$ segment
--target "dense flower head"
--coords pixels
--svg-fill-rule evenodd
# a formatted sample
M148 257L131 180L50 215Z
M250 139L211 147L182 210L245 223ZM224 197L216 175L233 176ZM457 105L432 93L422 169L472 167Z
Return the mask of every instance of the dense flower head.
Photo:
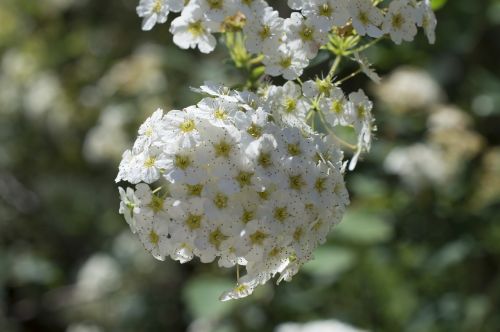
M181 49L197 48L204 53L211 53L216 46L215 33L224 32L228 22L235 17L241 16L242 31L245 37L245 45L249 53L263 55L266 74L273 76L282 76L288 80L296 79L316 56L320 48L327 44L331 36L336 34L335 29L351 25L356 35L377 38L387 36L399 45L402 41L412 41L417 33L417 27L423 28L430 43L434 43L435 38L436 18L430 6L430 0L393 0L385 7L378 6L384 2L368 0L289 0L288 5L292 11L289 17L282 18L277 11L264 0L140 0L136 13L143 18L142 30L151 30L156 23L166 23L169 12L181 12L171 23L170 31L174 35L173 40Z
M332 127L342 125L354 127L364 147L371 132L370 102L361 91L346 96L336 87L320 92L315 82L309 81L302 86L289 82L282 86L269 86L259 95L248 92L235 92L221 86L208 84L197 90L206 96L197 104L184 109L165 112L158 110L140 126L133 148L124 153L116 181L127 181L135 186L119 189L121 199L120 212L146 248L156 258L162 260L169 257L182 263L197 257L205 264L216 260L221 267L245 266L246 274L239 279L235 288L224 293L221 298L225 300L248 296L257 285L265 283L275 275L279 275L278 281L290 279L304 263L311 259L313 250L325 241L330 228L341 220L349 200L344 181L345 164L340 146L329 136L316 133L306 123L306 116L312 109L311 100L319 100L327 112L333 110L335 116L328 115L328 125Z

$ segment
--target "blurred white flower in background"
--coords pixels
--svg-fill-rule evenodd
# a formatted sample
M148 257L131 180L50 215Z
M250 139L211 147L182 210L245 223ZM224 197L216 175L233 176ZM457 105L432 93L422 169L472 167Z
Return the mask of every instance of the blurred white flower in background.
M465 160L469 160L479 153L484 144L484 139L472 129L472 119L465 111L453 106L448 106L438 105L428 119L428 139L431 143L440 147L448 164L454 168L453 172L458 171Z
M124 127L130 120L127 111L126 105L113 105L104 110L100 117L97 125L88 131L83 146L83 154L86 160L90 162L96 163L108 161L115 161L120 159L122 152L128 145L130 141Z
M395 147L388 155L384 163L384 168L390 173L399 175L403 182L411 188L417 190L426 185L431 184L441 184L448 180L448 171L445 163L439 150L426 144L419 143L406 147Z
M296 323L285 323L280 325L276 327L275 332L362 332L367 330L361 330L343 322L337 320L331 319L332 320L314 321L302 324Z
M426 108L443 100L444 94L438 83L425 71L417 68L409 67L401 67L383 80L381 84L375 86L375 91L379 99L387 105L392 111L401 113Z
M92 301L99 299L116 290L120 287L122 278L120 267L115 259L107 254L98 253L91 256L80 269L78 272L77 281L75 288L74 299L77 303Z
M103 76L98 85L105 95L110 96L119 93L131 95L148 95L162 92L166 90L167 81L162 67L163 61L166 57L163 50L160 47L152 45L144 45L136 50L134 54L118 62Z
M402 113L419 110L427 113L427 132L423 141L406 147L394 147L387 156L384 165L387 172L398 175L404 183L414 191L418 191L427 186L439 186L453 179L464 167L466 162L478 154L483 146L484 140L479 134L474 131L472 118L466 112L453 105L440 104L446 97L438 83L423 70L407 67L403 67L394 71L382 84L375 86L375 90L379 98L384 102L391 112Z
M482 158L481 167L476 176L480 184L476 188L471 200L472 205L475 209L479 210L493 203L500 201L500 147L494 147L487 151Z
M70 325L66 330L66 332L102 332L103 330L99 327L95 325L83 323L77 323Z
M29 83L38 70L38 64L36 59L32 54L15 49L12 49L5 52L1 58L0 73L0 103L3 107L0 107L0 113L13 113L20 107L24 94L24 86Z
M472 119L468 114L456 107L451 105L439 105L433 109L434 111L429 117L427 122L429 129L434 130L448 129L455 128L465 128L469 127L472 123Z
M57 74L50 72L42 72L32 78L32 82L27 87L23 101L23 105L28 116L34 120L39 119L44 114L54 107L54 105L61 96L63 92Z

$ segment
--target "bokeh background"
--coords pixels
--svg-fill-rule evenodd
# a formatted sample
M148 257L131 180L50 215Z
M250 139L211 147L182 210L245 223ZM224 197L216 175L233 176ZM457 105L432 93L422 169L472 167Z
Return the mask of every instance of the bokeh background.
M290 283L260 287L253 296L236 302L222 303L217 300L219 293L234 284L234 271L221 271L213 264L157 262L145 251L118 214L118 193L114 180L122 151L132 144L138 125L159 106L169 110L192 104L198 97L188 89L208 79L235 85L243 76L232 67L222 43L210 57L179 50L172 43L167 24L159 26L151 32L143 33L135 13L136 0L0 0L0 332L37 331L99 332L110 331L281 331L419 331L500 331L500 63L500 0L439 0L437 43L430 47L421 33L415 42L398 46L382 42L367 53L385 79L376 87L362 76L345 84L347 92L364 86L375 101L378 132L372 151L347 178L352 202L342 224L332 232L327 244L317 249L316 256ZM314 67L306 76L326 70L327 63ZM302 326L284 322L309 323Z

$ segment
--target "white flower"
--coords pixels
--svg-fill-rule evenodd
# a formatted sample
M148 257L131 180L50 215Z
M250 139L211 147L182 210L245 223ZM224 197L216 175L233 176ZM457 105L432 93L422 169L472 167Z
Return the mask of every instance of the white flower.
M408 0L393 0L390 4L382 26L384 33L388 33L393 41L397 44L401 44L402 40L408 41L412 41L417 33L414 11L412 7L408 5Z
M149 148L154 142L158 142L164 131L162 119L163 115L163 110L157 109L140 127L138 131L139 135L134 144L133 151L138 152L145 148Z
M223 99L228 102L239 102L235 95L234 91L232 91L223 85L219 83L209 81L205 81L203 85L199 88L191 88L191 90L198 93L205 94L209 96L218 98Z
M184 4L184 0L141 0L139 4L136 9L138 16L143 18L142 26L142 30L147 31L152 29L156 23L166 23L169 11L178 12L182 10Z
M437 20L435 15L431 8L430 1L428 0L423 0L419 5L417 10L419 15L422 18L416 22L418 25L423 27L426 34L428 40L430 44L435 44L435 31L437 23Z
M269 90L268 100L272 113L278 123L282 123L287 126L298 127L304 127L306 114L310 106L302 96L302 91L300 86L288 80L282 87L274 87Z
M345 96L343 91L338 87L331 87L325 95L319 102L319 107L329 125L334 126L340 125L345 126L350 125L347 119L348 115L347 113L348 109L347 100Z
M346 24L349 18L349 14L345 5L345 1L341 0L312 0L308 1L305 1L301 12L307 17L310 18L312 23L319 29L326 32L329 32L333 26L342 26Z
M449 169L442 152L437 148L427 144L418 143L407 147L397 147L391 150L385 159L384 166L387 172L398 175L407 186L416 191L420 190L423 187L430 185L440 186L446 183L450 177Z
M292 45L291 48L300 49L304 51L307 58L310 59L314 58L317 54L320 47L328 42L328 30L320 30L315 24L315 19L311 17L306 19L299 13L293 12L290 18L286 19L284 23L284 29L286 32L286 40L287 44Z
M238 104L234 102L228 101L222 98L203 98L197 105L199 109L199 116L204 117L208 119L211 125L218 127L223 127L230 124L235 114L238 110Z
M206 222L206 217L204 211L204 199L196 197L183 201L177 201L173 203L172 207L170 207L170 214L174 221L170 223L170 235L174 243L187 243L191 245L187 246L192 249L194 245L193 241L201 230L202 225Z
M171 111L164 115L158 110L141 126L135 145L136 151L129 151L124 154L117 179L137 183L136 190L120 188L120 212L138 235L145 248L157 259L169 257L182 263L197 257L205 264L216 260L221 267L244 266L246 271L236 287L223 295L223 299L239 298L250 294L257 285L263 284L276 275L280 275L279 280L290 280L303 263L311 259L313 250L325 239L330 227L341 219L348 200L343 180L343 155L334 144L325 144L322 137L306 129L305 117L308 107L299 85L289 81L282 87L271 87L259 97L251 93L238 93L212 84L200 89L207 97L198 104L179 111ZM354 105L366 105L366 100L354 94L350 102ZM355 125L358 120L353 118L350 124ZM321 95L330 95L326 89Z
M283 33L283 19L279 17L279 13L271 7L265 7L260 9L255 13L255 17L249 20L244 27L243 31L246 37L245 40L245 46L249 52L257 54L262 52L269 53L279 45L281 36Z
M152 217L147 216L142 219L140 225L137 232L142 243L147 251L151 253L153 257L159 260L164 260L166 256L168 256L170 252L172 244L168 235L168 223L163 219Z
M379 84L381 80L380 76L371 68L371 65L366 58L361 57L359 53L358 52L354 52L354 59L360 66L363 73L374 82L374 83Z
M301 75L304 69L309 63L305 52L296 45L281 44L273 54L266 54L263 62L266 66L266 73L272 76L278 76L282 75L286 80L291 80L295 79Z
M140 202L138 198L136 197L133 189L129 187L126 188L126 190L121 187L118 187L121 201L120 200L120 204L119 213L124 215L125 220L129 225L133 233L136 233L136 224L134 216L140 212L139 206Z
M193 185L201 182L206 175L205 169L201 168L197 160L199 157L193 149L187 149L179 147L175 148L169 148L167 152L164 153L165 159L163 163L163 170L164 178L170 182L183 185L188 184Z
M174 142L175 145L188 149L194 146L200 139L199 119L197 115L197 107L188 107L181 111L175 110L168 112L165 118L164 133L163 131L162 139L167 143Z
M191 0L188 6L199 6L204 15L206 21L215 23L219 24L222 23L225 18L226 17L234 14L235 12L232 7L234 1L228 0Z
M349 97L348 122L354 126L358 138L357 151L351 160L349 166L350 171L354 168L360 155L363 151L369 151L371 145L373 125L374 120L371 111L373 107L373 104L361 89L356 92L351 93Z
M350 0L347 7L349 11L350 15L352 19L352 24L358 34L362 36L367 35L376 38L381 37L383 34L382 30L379 28L383 21L384 17L382 13L378 8L374 6L371 0Z
M246 19L249 21L251 21L258 17L268 5L266 1L264 0L244 0L242 1L238 1L238 9L244 14Z
M254 290L258 285L258 284L254 279L248 278L241 278L239 283L238 284L234 289L227 291L222 294L219 299L222 301L227 301L232 299L236 299L243 298L252 294Z
M159 179L162 170L168 162L168 160L163 152L160 148L156 147L151 147L146 149L137 156L138 163L137 168L133 172L138 172L139 178L143 181L147 183L152 183Z
M203 53L209 53L213 51L216 45L216 40L212 33L217 31L217 24L214 22L206 21L204 18L204 13L201 7L194 5L190 5L184 9L181 15L172 21L170 30L173 35L173 40L176 45L183 49L193 48L197 47Z

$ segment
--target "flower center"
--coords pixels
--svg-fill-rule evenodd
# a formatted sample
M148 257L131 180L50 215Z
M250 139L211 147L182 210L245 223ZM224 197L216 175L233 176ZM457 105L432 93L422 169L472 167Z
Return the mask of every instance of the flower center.
M224 235L218 227L216 230L211 232L209 236L209 243L216 247L216 248L218 251L221 244L221 243L227 239L228 239L228 236Z
M293 234L293 239L298 242L299 242L302 237L304 232L302 228L301 227L297 227Z
M153 6L152 11L157 14L159 14L161 11L163 6L162 4L162 0L156 0Z
M204 34L205 30L201 21L195 21L197 22L193 22L189 23L188 28L188 32L192 34L193 36L198 37Z
M235 179L239 184L241 188L251 185L251 181L254 173L250 172L240 171L236 177Z
M332 9L329 5L328 3L324 3L319 6L319 8L318 12L320 16L330 17L332 13Z
M358 15L358 20L365 26L369 24L370 22L370 20L367 13L363 11L360 11Z
M189 214L188 218L185 221L186 226L192 231L201 227L202 216L200 215Z
M228 197L225 195L221 193L217 193L213 201L214 205L219 209L223 209L227 208L228 204Z
M186 184L187 194L190 196L195 196L200 197L203 189L205 187L201 184L196 184L194 185Z
M224 140L221 141L213 145L214 147L216 157L220 157L229 158L230 154L232 150L232 145L228 142Z
M264 240L266 239L268 235L267 234L260 231L257 231L250 235L250 240L253 245L258 244L258 245L262 245Z
M216 119L223 120L227 117L227 113L222 109L221 108L217 108L214 113L214 116Z
M287 98L284 104L285 109L286 113L293 113L295 110L297 105L297 101L295 99L291 98Z
M288 144L287 148L288 152L291 156L297 156L301 154L301 150L299 145L297 144Z
M287 219L289 215L286 207L278 207L274 209L274 215L273 213L274 218L280 222L281 222L285 221L286 217Z
M311 41L313 38L314 31L311 27L305 26L301 29L301 30L299 34L300 36L303 41Z
M175 167L176 167L182 170L185 170L190 167L191 163L191 160L189 156L185 155L175 155L175 159L174 163Z
M326 188L325 189L326 178L318 178L315 183L314 187L317 192L322 193Z
M262 134L262 128L258 126L254 123L253 122L247 130L247 133L253 137L255 138L259 138Z
M255 216L255 212L251 210L248 210L244 209L242 216L242 221L245 225L246 224L252 220L253 220Z
M160 197L156 195L153 195L150 203L149 206L155 213L157 213L163 210L164 202L164 198Z
M156 162L156 158L151 156L149 157L145 160L144 165L146 168L150 168L154 167Z
M405 21L403 15L402 15L399 13L392 16L391 24L393 28L399 30L403 25Z
M213 9L222 9L224 1L222 0L207 0L207 2L210 8Z
M268 200L269 198L269 192L266 190L265 190L261 192L258 192L258 194L260 198L260 199L264 200Z
M331 106L331 111L335 113L340 114L342 112L343 108L343 103L339 100L334 100Z
M151 230L149 234L149 239L150 243L154 245L158 245L159 241L159 235L153 230Z
M269 26L267 25L263 25L261 31L260 29L259 35L262 40L264 40L270 37L271 35L271 30Z
M273 165L272 164L271 155L268 153L262 153L259 155L258 162L258 163L261 167L266 168L267 168Z
M299 189L300 191L305 184L305 183L302 178L302 175L300 174L297 175L289 177L289 184L291 189L299 191Z
M182 123L181 124L179 128L180 128L183 133L187 133L192 131L196 129L195 123L193 119L188 119Z
M289 68L291 66L292 62L292 58L290 57L284 57L286 58L282 58L279 64L282 68Z

